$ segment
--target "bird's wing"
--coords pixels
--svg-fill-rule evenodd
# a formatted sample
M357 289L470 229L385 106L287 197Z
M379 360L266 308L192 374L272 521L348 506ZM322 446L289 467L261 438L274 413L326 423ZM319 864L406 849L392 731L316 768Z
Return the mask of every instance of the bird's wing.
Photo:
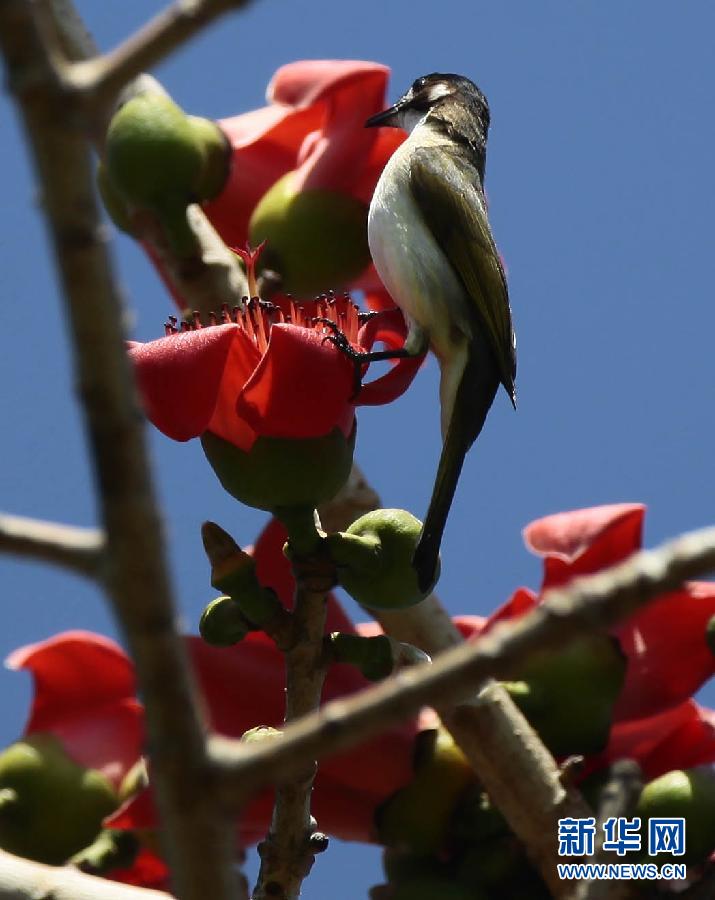
M475 167L463 149L441 146L437 148L425 147L413 151L410 166L410 186L425 223L463 282L472 307L470 313L484 329L499 369L500 380L515 403L514 381L516 372L515 342L505 275L489 226L484 197Z

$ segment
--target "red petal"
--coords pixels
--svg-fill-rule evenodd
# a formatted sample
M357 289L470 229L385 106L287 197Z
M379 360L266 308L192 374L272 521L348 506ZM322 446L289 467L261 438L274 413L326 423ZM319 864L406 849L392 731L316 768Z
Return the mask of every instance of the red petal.
M380 87L384 95L390 69L383 65L368 61L336 60L303 60L284 65L276 71L267 89L267 99L271 102L297 107L305 107L326 99L346 85L352 85L359 94L358 87L369 81L377 79L381 81Z
M145 787L122 804L118 809L103 820L103 827L124 830L152 829L157 826L159 819L151 787Z
M678 729L682 723L689 720L692 716L691 701L685 703L654 716L614 723L611 729L608 746L602 753L588 758L585 775L603 768L619 758L630 758L636 760L640 765L667 736Z
M225 410L233 402L260 359L260 353L237 325L227 324L177 334L144 344L134 344L129 350L148 416L155 426L168 436L176 440L184 441L202 434L210 426L220 436L240 445L247 440L247 430L238 420L233 411L230 418Z
M384 287L380 286L379 287L365 288L365 304L369 310L374 311L392 310L397 308L390 295Z
M607 750L599 756L589 759L588 771L594 771L619 758L631 758L636 760L643 770L645 778L649 780L674 769L688 768L703 764L715 762L715 713L711 710L701 707L691 699L681 704L655 716L618 723L613 726Z
M357 196L368 202L376 181L377 160L370 151L374 144L380 144L384 163L388 157L387 144L363 127L364 119L381 108L389 70L377 64L342 61L304 61L287 65L278 70L268 88L270 106L218 122L233 147L231 172L228 181L219 197L204 206L205 211L225 242L230 245L244 245L248 235L248 222L255 206L271 186L283 175L303 165L303 179L311 175L315 186L338 187L351 193L357 173L361 176ZM322 142L324 135L329 135L329 146L325 147ZM370 108L364 116L361 111L366 103ZM358 160L357 170L349 160Z
M363 127L367 118L383 108L389 68L375 63L344 61L311 61L286 67L277 74L271 86L274 98L289 98L291 103L320 104L325 111L319 132L308 137L301 149L295 183L297 189L329 189L353 193L357 175L363 172L378 138L378 131ZM367 203L373 191L366 191L364 181L360 188ZM372 190L380 173L373 165Z
M279 520L271 518L259 537L251 552L256 564L256 571L258 579L261 584L274 590L287 610L292 608L295 590L295 581L292 573L291 564L283 552L283 548L287 540L287 532ZM355 627L332 593L328 597L325 631L329 633L333 631L352 632Z
M652 778L674 769L686 769L705 764L715 763L715 712L691 701L686 704L689 714L683 720L677 729L670 732L651 752L643 761L643 767L647 777Z
M30 717L25 730L26 734L41 731L56 735L70 756L81 765L100 770L116 784L140 756L142 739L142 710L135 698L135 677L132 664L118 645L106 638L88 632L72 631L14 651L5 662L10 669L29 669L34 679L34 697Z
M645 508L642 504L616 504L556 514L540 519L527 526L523 533L526 546L535 553L545 558L544 589L561 585L578 575L593 573L623 560L641 547L642 525Z
M142 848L130 868L112 870L106 877L112 880L119 882L157 890L169 890L169 871L167 866L161 858L147 848Z
M402 359L394 362L386 373L363 386L357 398L358 405L380 405L391 402L405 392L412 382L425 357L422 356L408 359ZM407 329L404 318L400 310L394 307L382 310L368 320L361 328L358 337L359 345L368 352L376 342L384 343L389 349L398 349L403 346L407 333Z
M715 613L715 584L708 582L687 584L683 590L663 596L621 623L615 632L628 659L626 681L615 710L616 719L648 716L689 699L715 672L715 659L706 642L706 626Z
M263 633L253 633L233 648L213 648L197 638L189 637L187 643L197 677L207 704L210 725L220 733L237 738L256 725L281 726L284 715L285 689L283 656ZM383 798L411 777L412 740L416 730L416 723L391 727L378 736L346 752L326 759L321 765L324 776L348 788ZM356 668L345 665L332 665L322 695L323 702L354 693L368 684Z
M503 622L518 618L528 613L538 605L539 599L533 592L525 588L519 588L508 601L491 614L486 623L484 630L485 632L489 630L498 622Z
M382 405L389 403L403 394L411 384L424 360L424 357L413 358L400 360L396 363L383 375L363 386L357 398L358 406Z
M136 682L132 664L119 645L107 638L88 632L78 630L65 632L44 641L17 649L6 658L5 666L13 670L28 669L33 676L35 692L31 714L25 732L44 730L66 715L84 711L89 707L99 707L112 702L135 697Z
M231 169L228 180L219 197L204 205L204 210L226 244L241 247L248 238L248 224L252 213L261 198L278 179L296 167L299 151L306 136L320 126L321 114L319 109L295 110L282 106L272 106L218 122L233 148Z
M260 363L238 398L237 409L239 417L244 420L260 435L290 438L306 438L324 436L338 426L347 437L351 431L354 419L354 406L350 400L353 389L352 367L347 359L325 336L310 329L288 324L276 324L272 327L268 348Z

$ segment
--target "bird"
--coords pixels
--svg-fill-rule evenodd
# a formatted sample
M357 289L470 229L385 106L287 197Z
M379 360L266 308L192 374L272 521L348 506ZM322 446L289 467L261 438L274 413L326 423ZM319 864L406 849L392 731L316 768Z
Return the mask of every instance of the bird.
M366 127L386 126L403 128L409 135L390 158L378 181L368 211L368 241L375 268L389 294L404 314L409 329L403 349L382 352L379 357L419 355L431 348L440 365L441 428L443 444L431 499L412 561L421 591L428 591L436 581L441 541L466 454L480 433L501 383L515 408L516 344L505 272L490 229L483 186L490 115L487 98L471 80L458 74L431 73L416 79L406 93L392 106L366 120Z

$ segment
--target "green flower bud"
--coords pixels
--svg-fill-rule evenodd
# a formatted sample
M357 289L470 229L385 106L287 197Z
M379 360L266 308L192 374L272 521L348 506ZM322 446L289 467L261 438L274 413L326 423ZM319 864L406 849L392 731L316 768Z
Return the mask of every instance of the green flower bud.
M116 227L125 233L134 234L130 210L122 194L114 185L109 177L105 164L100 162L97 169L96 176L99 193L109 216Z
M504 683L514 701L537 731L548 748L557 756L598 753L606 746L611 725L613 706L621 691L626 671L626 660L616 640L606 635L598 634L570 643L558 652L552 650L532 656L517 670L518 681Z
M243 551L229 534L214 522L205 522L202 527L202 538L205 551L211 565L211 585L225 593L238 607L248 626L247 630L252 630L254 626L262 627L275 625L288 614L272 590L261 586L257 578L255 560Z
M197 245L195 236L187 221L186 208L195 198L208 162L206 149L197 139L199 130L173 101L163 94L150 92L138 95L122 106L112 119L107 134L105 153L107 173L114 187L131 206L152 211L160 221L167 241L174 252L183 258L195 254Z
M92 844L70 858L69 864L87 873L100 876L108 873L117 868L129 868L133 863L140 848L140 842L135 833L128 831L103 829Z
M421 733L419 740L415 774L411 783L398 791L381 806L377 814L377 829L380 842L390 846L407 849L418 854L434 853L442 847L448 835L452 816L464 791L474 780L474 771L447 731L441 728Z
M231 156L231 149L228 140L218 125L209 119L193 116L188 116L188 121L193 133L196 144L200 147L202 155L202 165L198 179L194 186L194 197L198 200L205 201L215 198L221 191L229 175Z
M239 605L229 596L221 596L210 602L205 609L201 617L199 625L199 632L204 641L214 646L221 647L232 646L240 642L253 627L243 614Z
M655 817L685 817L685 855L671 858L676 862L695 864L706 861L715 848L715 774L709 765L685 770L673 770L646 784L637 805L636 814L641 817L643 828L647 828L647 819ZM668 860L668 853L659 857Z
M329 434L318 438L294 439L259 436L250 451L245 451L209 432L205 432L201 438L204 453L226 491L241 502L253 507L270 511L280 507L313 507L332 499L346 481L351 470L356 428L347 439L337 427Z
M193 197L201 177L204 158L202 147L196 140L196 130L183 111L168 97L159 93L144 93L133 98L121 107L112 119L107 133L105 160L110 179L132 204L160 210L167 198L180 198L188 203Z
M38 733L29 736L9 747L0 756L0 846L12 853L52 865L61 865L81 849L91 844L101 827L102 820L117 807L117 795L101 773L78 766L65 752L59 741L52 735Z
M129 770L124 777L120 785L118 795L120 804L137 794L149 785L149 779L147 766L145 758L140 758Z
M426 591L420 590L412 559L421 531L421 523L411 513L397 509L380 509L368 513L353 522L346 532L329 535L327 539L332 557L338 568L339 583L363 606L376 609L392 609L408 607L421 602L430 591L432 586Z
M277 181L257 204L249 224L249 241L254 246L267 239L267 246L261 261L264 267L278 272L282 280L282 289L303 297L311 297L330 287L337 289L346 286L364 271L371 260L367 240L367 205L349 195L322 189L295 190L293 172L289 172Z
M389 638L385 635L379 635L372 637L364 637L354 634L335 632L330 635L333 655L336 662L349 663L357 667L368 680L377 681L386 677L393 671L394 663L392 644Z

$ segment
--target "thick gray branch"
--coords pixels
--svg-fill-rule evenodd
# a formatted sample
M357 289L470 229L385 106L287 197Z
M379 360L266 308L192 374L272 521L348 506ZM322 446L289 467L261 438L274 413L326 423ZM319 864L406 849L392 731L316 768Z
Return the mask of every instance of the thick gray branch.
M84 414L107 543L106 585L134 658L145 705L153 776L166 839L165 847L178 895L187 900L224 899L240 896L233 867L232 833L215 810L203 730L182 642L177 633L160 521L147 461L141 414L124 346L121 304L95 199L90 149L50 65L30 0L4 0L0 5L0 40L13 89L22 114L37 173L51 241L65 297L74 356L75 378Z

